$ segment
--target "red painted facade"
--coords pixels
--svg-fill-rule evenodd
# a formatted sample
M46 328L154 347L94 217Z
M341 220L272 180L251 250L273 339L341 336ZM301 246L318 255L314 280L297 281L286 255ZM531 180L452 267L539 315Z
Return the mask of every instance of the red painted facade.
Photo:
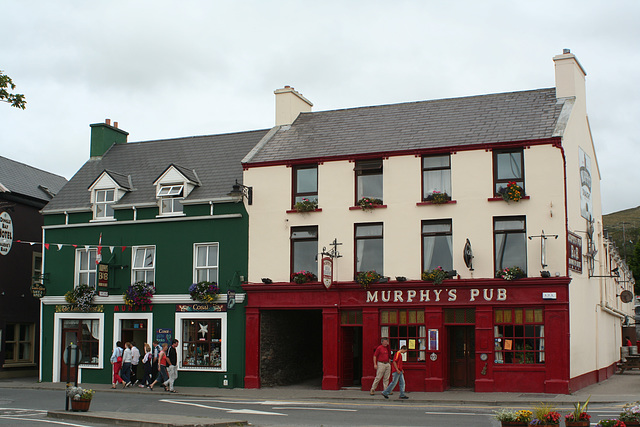
M438 350L427 350L426 361L404 363L408 391L440 392L451 387L450 361L453 356L450 350L452 325L445 322L445 310L452 308L474 308L476 321L472 324L465 324L472 333L475 348L467 363L471 373L473 389L478 392L525 392L570 393L568 277L551 278L527 278L511 281L499 279L450 279L438 286L422 281L375 283L367 291L355 283L336 283L328 290L320 283L303 284L285 283L244 285L248 302L246 313L246 353L245 388L260 388L260 310L282 310L321 309L323 321L323 373L322 388L328 390L340 389L343 385L341 312L345 310L362 312L362 343L362 390L369 390L375 376L372 361L373 350L379 343L381 327L380 309L424 309L424 322L427 329L438 329ZM494 310L500 308L542 308L544 329L545 362L536 364L494 364Z

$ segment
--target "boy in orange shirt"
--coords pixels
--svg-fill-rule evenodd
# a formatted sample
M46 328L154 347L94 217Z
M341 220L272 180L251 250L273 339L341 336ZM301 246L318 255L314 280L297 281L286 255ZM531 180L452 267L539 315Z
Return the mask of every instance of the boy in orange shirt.
M409 397L405 395L405 384L403 366L403 359L402 355L407 352L407 346L403 345L400 349L395 355L393 359L392 368L392 372L393 380L389 385L382 393L382 394L386 400L391 392L398 382L400 383L400 394L399 399L409 399Z

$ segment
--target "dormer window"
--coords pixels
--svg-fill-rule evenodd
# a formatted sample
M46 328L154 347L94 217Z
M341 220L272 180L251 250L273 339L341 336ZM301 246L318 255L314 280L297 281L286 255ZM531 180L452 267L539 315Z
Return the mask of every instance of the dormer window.
M115 189L109 189L107 190L95 190L94 217L95 219L99 219L114 218L114 211L112 206L115 202Z
M181 202L184 198L184 185L168 185L159 187L157 196L160 201L160 214L163 215L174 214L183 212L183 206Z

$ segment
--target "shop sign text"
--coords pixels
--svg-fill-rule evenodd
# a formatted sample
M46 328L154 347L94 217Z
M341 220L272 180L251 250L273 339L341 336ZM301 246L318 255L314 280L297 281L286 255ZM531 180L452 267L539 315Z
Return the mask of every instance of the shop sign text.
M198 303L192 304L176 304L176 312L223 312L227 310L225 304Z
M410 290L367 290L366 303L391 302L395 303L430 302L439 302L444 301L448 302L463 301L473 302L478 301L507 301L507 289L503 288L465 289L460 292L455 288L451 289L432 289Z
M2 212L0 215L0 255L7 255L12 247L13 237L13 226L11 216L6 212Z

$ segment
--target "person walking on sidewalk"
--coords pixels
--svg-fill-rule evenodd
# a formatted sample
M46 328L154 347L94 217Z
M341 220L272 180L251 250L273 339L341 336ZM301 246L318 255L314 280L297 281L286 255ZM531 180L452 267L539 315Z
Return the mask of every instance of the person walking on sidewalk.
M152 378L156 378L158 374L159 369L158 365L159 359L159 355L162 350L162 348L159 344L157 340L154 340L152 343L153 347L152 348L153 357L152 362Z
M122 360L122 378L124 382L123 388L129 387L131 384L131 370L132 358L131 343L126 341L125 345L125 349L123 353Z
M162 348L158 356L158 365L159 369L158 374L156 378L153 383L149 385L149 390L153 392L153 386L159 382L163 384L168 380L167 367L167 360L166 353L168 346L166 343L163 343ZM166 391L168 389L164 386Z
M131 342L132 348L131 347L132 355L131 378L130 382L134 385L138 382L138 368L140 357L140 352L138 348L136 347L135 342Z
M148 387L151 383L153 379L152 374L152 364L153 354L150 347L148 343L144 343L143 349L145 353L142 362L144 370L144 375L142 379L141 384L138 386L142 388Z
M123 352L122 345L121 341L117 341L110 359L112 365L113 371L112 388L116 388L117 383L124 383L123 379L120 376L120 372L122 365L122 360Z
M403 372L403 356L407 351L407 346L403 345L393 358L392 369L393 380L385 389L382 394L386 400L389 395L399 381L400 393L399 399L408 399L409 397L405 395L405 382Z
M174 339L171 346L168 349L167 358L168 360L167 365L167 369L169 377L168 381L164 384L169 387L169 391L172 393L176 393L174 387L174 383L178 376L177 367L177 348L179 341L176 339Z
M383 380L383 385L385 389L388 387L391 370L389 360L390 355L388 338L385 337L381 339L381 344L376 349L373 356L374 369L376 370L376 376L370 390L370 395L374 395L377 387L381 379Z

